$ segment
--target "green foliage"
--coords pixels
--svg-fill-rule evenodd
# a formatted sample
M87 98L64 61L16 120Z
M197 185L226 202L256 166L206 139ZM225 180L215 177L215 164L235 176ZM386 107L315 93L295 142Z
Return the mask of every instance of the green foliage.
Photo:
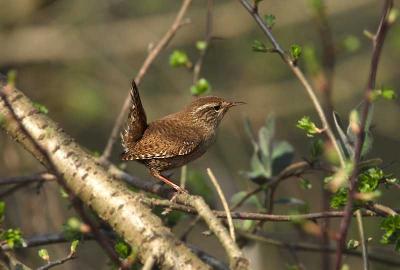
M359 241L354 239L350 239L347 243L347 249L352 250L357 248L360 244L360 242Z
M304 190L308 190L312 188L312 186L311 182L307 179L303 178L301 178L300 183L301 188L306 189Z
M38 252L38 256L45 261L48 262L50 261L50 259L47 249L40 249Z
M400 252L400 218L399 214L394 216L389 216L384 219L383 220L380 225L380 227L384 232L384 234L383 234L380 242L384 244L394 244L395 248L396 251Z
M264 16L264 20L268 28L272 28L275 24L276 22L276 18L273 14L269 14Z
M343 152L347 158L352 159L354 156L354 148L357 138L360 127L360 112L363 108L364 105L362 104L351 111L349 115L349 123L346 130L343 126L343 124L338 114L334 112L334 120L336 128L338 132L341 146ZM374 109L373 103L368 112L366 123L364 128L365 136L363 147L361 155L363 157L367 154L372 147L373 142L373 138L370 130Z
M360 48L361 44L359 38L353 35L349 35L345 37L342 42L342 45L345 50L350 53L356 52Z
M371 98L372 100L376 100L380 98L387 100L394 100L397 98L397 94L396 93L393 89L389 88L383 88L381 89L377 89L373 90L371 94Z
M255 52L268 52L269 50L263 42L259 40L254 40L252 44L252 50Z
M342 207L346 205L347 201L348 188L346 187L342 187L341 186L335 194L334 193L330 201L330 206L335 209L341 208Z
M253 145L253 149L254 149L250 164L252 170L242 173L247 177L258 184L262 184L269 180L272 176L276 175L291 163L294 153L293 147L287 141L278 141L274 139L275 133L275 120L272 116L267 119L265 126L261 127L258 133L258 140L255 139L251 131L251 126L249 122L245 122L245 127Z
M378 187L380 182L384 177L384 173L381 169L377 168L371 168L359 175L358 182L358 188L360 192L364 192L364 193L368 192L372 192L376 191Z
M67 220L67 221L63 226L63 232L66 238L70 240L73 240L80 239L82 235L81 229L82 223L79 219L75 217L72 217Z
M73 253L71 254L76 253L77 248L79 244L79 240L73 240L71 243L70 248L70 252Z
M47 107L39 103L35 102L33 102L33 106L41 113L46 114L48 114L49 111L48 111Z
M208 81L204 78L202 78L198 80L195 85L191 86L190 90L192 95L193 95L197 96L205 93L211 91L211 86Z
M199 51L203 51L207 49L207 45L208 46L206 41L201 40L196 42L196 47Z
M169 63L171 67L184 67L190 65L190 61L188 56L187 56L186 52L179 50L174 50L172 54L170 55L169 59Z
M12 249L18 247L23 247L25 244L25 242L22 236L20 229L7 229L7 230L1 233L0 239L6 242L8 246Z
M291 44L290 50L290 54L293 60L296 61L301 57L302 53L302 48L301 46L297 44L293 44L292 46Z
M319 130L315 124L315 123L311 121L310 117L306 116L305 116L298 120L298 121L296 126L301 129L305 131L308 137L313 137L314 135L319 133Z
M114 248L114 249L120 258L125 259L131 254L132 250L131 246L122 240L120 239L115 243Z

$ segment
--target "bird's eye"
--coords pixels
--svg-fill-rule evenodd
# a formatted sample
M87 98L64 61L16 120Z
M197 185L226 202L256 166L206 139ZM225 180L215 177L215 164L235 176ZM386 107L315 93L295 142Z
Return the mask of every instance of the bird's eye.
M216 105L212 108L216 111L219 111L221 109L221 105Z

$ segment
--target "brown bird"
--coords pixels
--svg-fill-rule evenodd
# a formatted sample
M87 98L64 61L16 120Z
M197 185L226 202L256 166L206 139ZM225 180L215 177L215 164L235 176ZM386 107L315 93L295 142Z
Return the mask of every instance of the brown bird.
M123 147L124 151L121 156L122 160L135 160L145 165L153 176L171 186L178 192L187 192L162 175L161 172L182 166L202 156L215 140L217 127L227 111L235 105L244 104L244 102L231 102L215 96L199 97L194 100L182 110L164 117L151 123L147 124L146 115L142 105L137 87L134 81L132 81L132 89L130 93L132 106L128 117L125 131L121 133Z

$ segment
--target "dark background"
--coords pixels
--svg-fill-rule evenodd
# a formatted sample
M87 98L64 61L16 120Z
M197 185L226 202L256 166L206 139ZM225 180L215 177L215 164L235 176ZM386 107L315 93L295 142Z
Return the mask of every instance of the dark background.
M138 71L146 55L149 44L157 42L171 24L182 1L160 0L143 1L123 0L0 0L0 71L7 72L10 68L17 71L17 86L33 100L47 106L50 117L59 123L69 134L90 151L102 152L115 120L129 89L131 79ZM189 165L189 170L195 170L204 175L204 181L211 186L205 172L207 167L213 168L228 198L238 191L251 189L252 184L238 172L248 169L252 148L243 128L243 120L247 115L257 130L269 114L274 113L277 121L277 138L287 140L295 147L298 161L309 154L308 139L303 132L295 127L296 121L307 114L318 124L318 118L304 89L277 55L251 52L251 44L254 39L265 40L264 36L238 1L219 1L215 5L213 35L221 38L213 42L206 57L202 74L212 85L212 94L237 100L246 101L248 105L232 109L222 123L216 144L199 160ZM326 1L335 44L339 47L350 34L359 40L359 48L353 52L343 49L338 51L333 93L335 109L345 120L350 110L360 102L366 84L371 52L370 42L362 33L365 28L375 32L379 17L381 0ZM192 99L189 89L192 83L192 74L184 69L172 69L168 63L168 56L175 49L184 49L194 62L197 58L196 41L204 39L206 11L206 1L194 1L187 16L193 22L181 29L168 47L155 62L146 75L140 87L141 98L150 121L180 109ZM67 218L75 215L61 195L56 183L48 183L38 193L34 184L6 198L7 206L5 226L20 227L26 237L47 232L58 232ZM274 14L277 18L273 31L285 49L294 43L315 46L320 54L320 44L309 2L304 0L271 0L262 2L260 14ZM373 123L374 146L369 157L382 157L386 171L399 175L400 125L399 117L400 107L398 102L378 101L376 105ZM0 177L28 174L44 170L35 159L5 134L0 133ZM384 47L378 74L377 87L384 85L399 89L400 27L397 23L390 31ZM258 269L285 269L285 264L294 262L286 250L253 242L244 249ZM292 197L307 201L311 211L321 211L321 178L314 177L312 190L303 190L296 179L287 181L278 188L277 198ZM54 269L108 269L106 256L95 243L85 242L78 252L79 259ZM200 225L188 239L223 260L224 255L216 240L200 235L203 229ZM291 224L268 223L265 228L272 235L292 240L299 236ZM378 218L364 219L366 234L373 238L370 244L378 249L386 249L378 243L381 235ZM320 254L299 252L300 258L308 269L320 269ZM37 254L38 247L17 253L26 264L37 266L42 263ZM399 208L396 191L386 190L378 201ZM48 248L52 259L63 257L68 251L68 245L55 245ZM140 165L132 162L127 166L130 173L148 178L146 170ZM352 269L361 269L361 259L346 258ZM275 213L289 213L291 205L276 206ZM121 149L119 142L111 158L117 162ZM179 232L188 223L186 218L173 229ZM373 263L371 269L396 269ZM172 178L179 179L179 169ZM332 224L336 230L338 223L336 219ZM214 207L222 208L217 202Z

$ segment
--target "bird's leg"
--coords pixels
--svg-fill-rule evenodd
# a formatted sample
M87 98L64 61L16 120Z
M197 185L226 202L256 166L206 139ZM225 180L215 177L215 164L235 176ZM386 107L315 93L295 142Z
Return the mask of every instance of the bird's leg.
M162 181L167 184L173 188L178 192L183 193L188 193L187 191L174 183L165 177L160 174L161 173L155 170L150 170L150 173L156 178Z

